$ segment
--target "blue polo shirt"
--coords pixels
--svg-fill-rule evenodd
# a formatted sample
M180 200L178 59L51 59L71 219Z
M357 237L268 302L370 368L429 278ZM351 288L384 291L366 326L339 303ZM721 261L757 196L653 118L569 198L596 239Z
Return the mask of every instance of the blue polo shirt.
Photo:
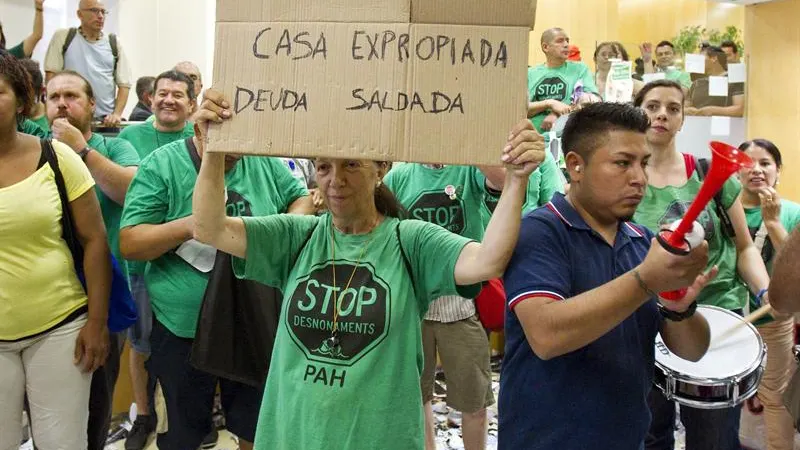
M633 269L643 261L649 249L652 234L644 228L627 222L621 223L613 247L588 226L563 195L557 193L547 205L532 212L523 219L519 240L504 278L508 302L505 326L505 354L499 394L499 450L521 449L532 450L575 449L634 450L642 448L651 418L646 399L651 389L654 367L654 342L662 320L655 299L649 301L619 325L586 347L550 360L542 360L533 353L514 311L515 306L533 297L548 297L559 300L568 299L605 284Z

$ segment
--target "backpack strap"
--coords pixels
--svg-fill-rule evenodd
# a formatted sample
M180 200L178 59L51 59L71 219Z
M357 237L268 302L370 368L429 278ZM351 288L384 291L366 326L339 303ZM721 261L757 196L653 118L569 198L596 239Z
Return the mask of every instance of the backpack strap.
M190 158L197 172L199 173L201 165L201 159L195 145L192 137L187 137L185 140L185 145L187 149Z
M67 244L73 257L76 267L82 267L83 261L83 249L78 239L75 225L71 213L66 186L59 165L57 155L50 139L41 139L42 153L54 174L54 178L59 195L62 209L62 213L60 221L62 228L62 237Z
M113 77L116 77L117 68L118 64L119 57L118 52L118 47L117 36L111 32L109 35L109 42L113 58Z
M69 47L76 36L78 31L76 27L74 27L69 28L69 29L62 48L62 57L64 57Z
M715 211L720 220L721 228L724 234L731 238L734 238L736 234L730 217L724 207L722 199L722 188L713 196ZM701 158L696 161L696 169L700 180L703 181L710 167L709 159Z

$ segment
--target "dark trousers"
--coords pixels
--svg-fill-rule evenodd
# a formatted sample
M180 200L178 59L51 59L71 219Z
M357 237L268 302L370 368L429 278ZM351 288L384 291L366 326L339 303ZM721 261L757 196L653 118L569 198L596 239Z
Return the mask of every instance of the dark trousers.
M112 417L112 408L114 389L118 377L120 366L121 351L124 340L121 334L111 333L108 359L105 364L94 372L92 379L89 404L88 437L88 450L104 450Z
M741 406L727 409L711 410L705 410L681 406L680 411L681 421L686 430L686 450L741 450L739 435L741 412ZM657 388L653 388L648 397L648 401L652 415L652 422L645 442L647 450L674 450L674 437L676 414L675 402L667 400L663 394Z

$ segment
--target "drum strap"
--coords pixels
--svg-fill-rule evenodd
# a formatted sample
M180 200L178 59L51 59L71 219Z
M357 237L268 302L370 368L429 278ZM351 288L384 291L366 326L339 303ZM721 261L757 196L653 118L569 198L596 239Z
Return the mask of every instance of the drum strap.
M767 231L765 223L762 221L761 225L755 235L754 239L754 243L760 254L761 253L766 242L768 235L768 231Z

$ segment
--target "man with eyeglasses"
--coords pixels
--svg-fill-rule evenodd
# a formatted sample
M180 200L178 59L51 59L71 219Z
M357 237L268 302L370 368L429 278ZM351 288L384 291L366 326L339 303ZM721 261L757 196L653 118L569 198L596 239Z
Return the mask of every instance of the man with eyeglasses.
M120 125L122 113L127 102L131 84L131 69L116 35L102 32L109 13L102 0L80 0L77 15L81 23L78 28L61 29L55 32L48 48L45 60L45 72L48 81L56 73L63 70L72 70L80 74L89 81L96 95L96 106L95 120L101 121L105 126L114 127Z

